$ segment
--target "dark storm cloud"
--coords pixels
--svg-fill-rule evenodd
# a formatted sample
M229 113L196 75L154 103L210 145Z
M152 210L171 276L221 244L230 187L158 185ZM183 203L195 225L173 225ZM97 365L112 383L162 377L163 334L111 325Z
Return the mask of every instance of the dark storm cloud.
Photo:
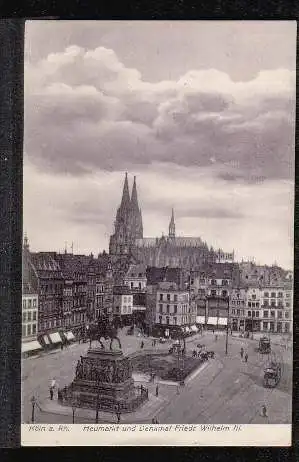
M254 178L290 178L293 172L294 122L292 115L294 111L294 89L292 85L292 75L286 71L258 76L255 80L240 84L232 82L227 75L216 71L190 72L178 82L168 81L153 84L143 81L138 70L125 67L113 51L102 47L92 50L86 50L73 46L61 53L51 55L47 59L27 68L26 75L25 122L25 152L35 164L57 172L63 171L78 175L100 169L109 171L147 167L153 162L173 163L182 166L199 166L222 165L221 178L226 174L245 179L250 182ZM233 171L224 167L234 162L239 165ZM252 96L250 105L243 97L244 93Z

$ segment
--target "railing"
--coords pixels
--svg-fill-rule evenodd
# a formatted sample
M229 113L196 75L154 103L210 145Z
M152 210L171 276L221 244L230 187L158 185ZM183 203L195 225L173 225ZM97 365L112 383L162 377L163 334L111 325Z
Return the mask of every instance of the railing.
M148 400L148 389L143 386L134 386L133 390L135 396L125 401L119 401L112 395L110 399L106 397L104 398L95 394L80 398L80 393L73 392L72 384L70 385L58 390L58 402L63 405L68 406L72 406L75 401L76 403L76 407L81 408L89 408L96 409L98 406L98 410L114 412L116 410L122 413L127 413L135 411L142 403Z

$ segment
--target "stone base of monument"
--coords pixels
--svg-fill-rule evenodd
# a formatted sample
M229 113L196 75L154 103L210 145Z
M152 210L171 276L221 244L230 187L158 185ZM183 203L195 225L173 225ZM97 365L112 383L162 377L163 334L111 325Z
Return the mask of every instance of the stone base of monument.
M98 409L104 411L118 411L122 413L135 411L138 407L148 399L148 390L144 387L135 387L132 375L132 367L130 359L124 356L122 351L107 351L99 349L90 349L85 357L81 357L77 364L75 378L71 384L63 389L59 390L59 395L58 400L60 404L67 406L75 406L81 408Z

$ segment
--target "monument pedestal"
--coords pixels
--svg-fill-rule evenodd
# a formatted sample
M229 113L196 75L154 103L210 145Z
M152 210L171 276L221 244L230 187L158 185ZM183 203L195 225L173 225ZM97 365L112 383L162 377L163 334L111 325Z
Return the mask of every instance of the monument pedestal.
M59 400L62 404L69 405L75 404L77 407L90 408L114 412L117 410L121 412L129 412L134 410L148 398L147 390L143 387L135 387L132 375L132 368L131 361L123 355L122 351L107 351L100 349L90 349L85 357L81 357L77 364L75 378L73 382L67 387L60 391Z

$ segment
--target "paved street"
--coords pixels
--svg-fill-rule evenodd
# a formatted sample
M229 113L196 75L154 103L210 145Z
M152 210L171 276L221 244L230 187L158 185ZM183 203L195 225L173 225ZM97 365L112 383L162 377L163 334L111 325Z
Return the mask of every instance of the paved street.
M202 343L216 352L216 357L197 373L193 374L184 387L180 387L178 395L178 388L171 384L159 384L159 395L166 399L166 406L157 415L159 423L285 423L291 422L291 392L292 388L291 351L282 349L273 339L273 349L283 361L283 376L276 389L265 389L262 384L263 366L267 360L267 356L260 355L256 350L258 344L256 340L238 338L229 336L229 343L228 356L225 355L225 333L218 334L217 342L213 333L206 333L188 339L187 349L192 351L198 343ZM31 417L31 407L30 398L34 394L40 402L48 398L50 380L54 377L60 387L69 383L72 379L78 358L87 352L89 344L74 344L67 349L57 351L42 357L27 359L23 361L23 421L29 422ZM140 348L141 339L133 336L127 336L122 333L121 338L124 353L131 353ZM242 362L240 358L240 349L242 345L249 356L248 363ZM266 404L269 418L260 417L261 404ZM46 422L37 407L35 416L36 422ZM56 415L47 415L47 423L58 423ZM60 416L59 423L70 423L70 418ZM152 390L155 385L146 383L142 376L139 380ZM151 339L145 338L145 348L151 348ZM162 349L169 348L169 344L163 345L157 343L157 348Z

